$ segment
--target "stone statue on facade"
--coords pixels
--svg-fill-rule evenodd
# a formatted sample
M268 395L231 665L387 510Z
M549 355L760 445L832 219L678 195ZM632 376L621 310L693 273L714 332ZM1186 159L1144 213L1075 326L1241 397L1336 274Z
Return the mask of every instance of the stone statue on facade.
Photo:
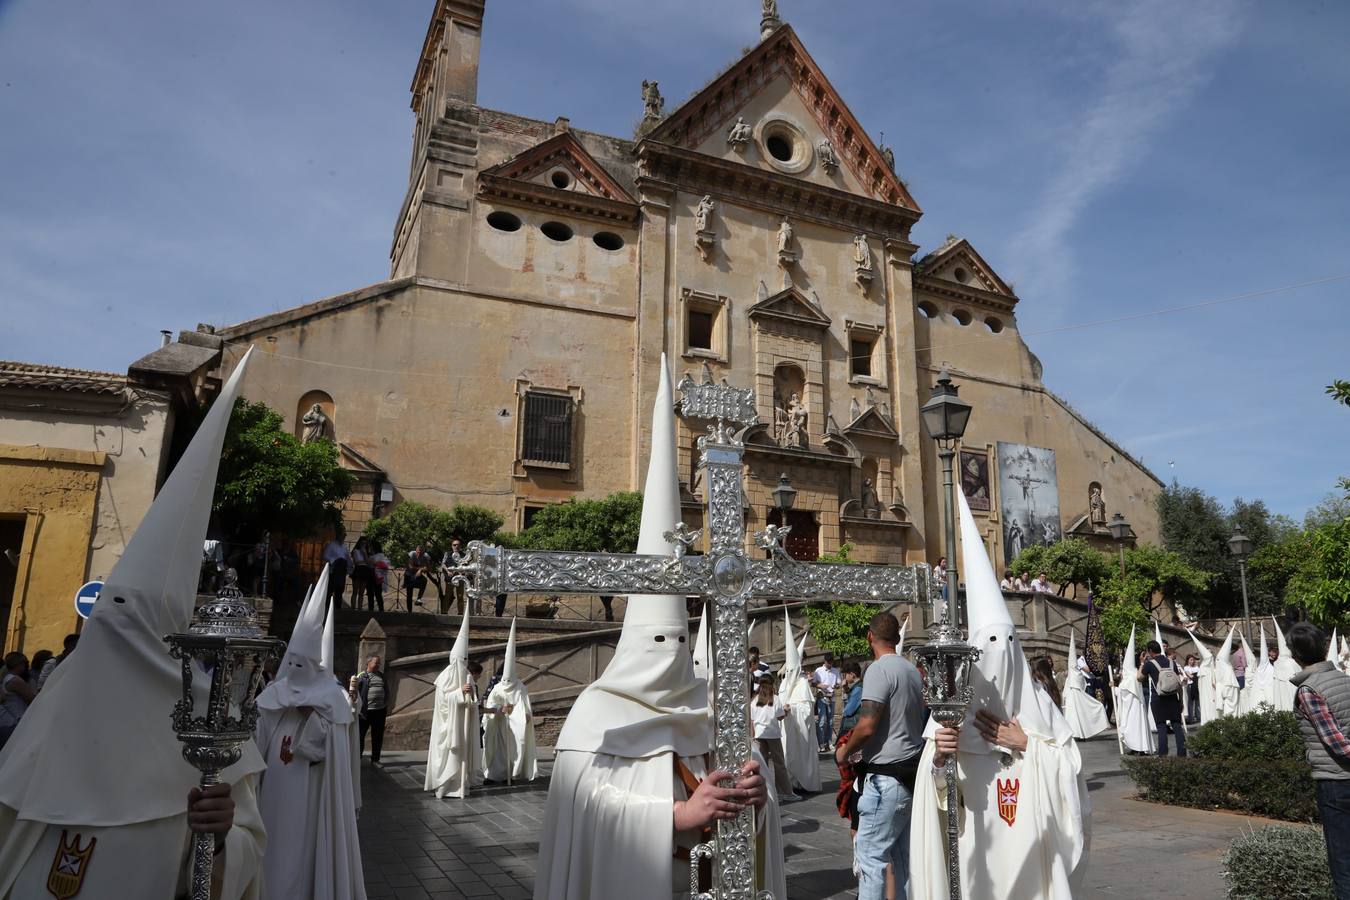
M752 135L752 129L750 125L744 121L743 117L738 116L727 137L728 144L739 150L744 149L750 142Z
M783 217L777 232L777 246L780 265L786 267L798 259L797 254L791 249L794 233L794 229L787 217Z
M1107 527L1107 512L1100 485L1094 483L1090 488L1090 522L1095 527Z
M302 439L302 444L308 444L314 441L329 437L329 420L320 403L315 403L302 417L301 422L304 428Z
M704 195L695 210L695 227L698 232L708 232L711 218L715 205L710 195Z
M778 17L778 13L777 0L762 0L762 18L768 19Z
M865 235L857 234L854 239L855 248L854 259L856 268L860 271L871 271L873 268L873 261L869 243Z
M795 391L790 396L782 417L782 427L776 440L780 447L807 448L807 437L806 428L808 415L807 406Z
M863 516L870 519L880 519L881 505L871 478L863 478L860 502Z
M642 97L644 104L644 121L653 121L661 119L664 114L664 100L658 88L658 82L643 80L642 85Z
M818 156L822 167L828 174L832 174L838 167L838 161L830 140L826 138L820 141L817 147Z
M889 147L881 147L880 152L884 162L890 171L894 173L896 164L893 150Z

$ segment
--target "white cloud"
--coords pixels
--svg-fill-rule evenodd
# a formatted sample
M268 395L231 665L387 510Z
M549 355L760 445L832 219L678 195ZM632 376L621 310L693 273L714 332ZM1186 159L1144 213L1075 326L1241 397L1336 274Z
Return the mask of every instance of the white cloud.
M1089 106L1061 133L1069 135L1061 168L1050 180L1031 212L1027 225L1013 240L1011 257L1027 282L1034 282L1038 294L1053 299L1067 287L1074 269L1067 239L1082 213L1096 197L1122 178L1144 153L1160 128L1187 105L1210 76L1212 59L1232 43L1240 31L1246 4L1239 0L1194 0L1183 4L1164 0L1149 0L1135 4L1106 4L1095 7L1096 23L1105 23L1116 42L1118 54L1104 65L1101 90L1091 98Z

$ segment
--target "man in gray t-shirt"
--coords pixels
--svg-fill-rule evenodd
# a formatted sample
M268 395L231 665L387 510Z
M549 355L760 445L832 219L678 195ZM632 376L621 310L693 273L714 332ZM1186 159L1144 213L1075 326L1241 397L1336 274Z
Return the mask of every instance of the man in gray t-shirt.
M875 660L865 672L859 720L848 740L837 747L836 758L841 766L852 757L865 764L858 802L859 821L855 845L855 858L859 875L859 900L882 900L886 895L886 869L889 864L896 874L897 898L905 900L903 873L909 872L909 825L915 769L922 747L923 719L922 682L916 668L896 653L900 626L891 612L880 612L871 619L866 635Z

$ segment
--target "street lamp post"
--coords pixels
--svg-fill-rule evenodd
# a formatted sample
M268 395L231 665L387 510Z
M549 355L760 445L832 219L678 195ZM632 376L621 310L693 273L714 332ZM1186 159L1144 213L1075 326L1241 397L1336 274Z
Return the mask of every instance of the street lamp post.
M944 366L928 400L920 411L927 432L937 443L944 473L945 539L948 590L944 603L956 611L949 619L958 627L965 623L966 618L960 604L954 604L959 584L958 568L956 564L955 513L955 501L953 477L953 462L956 444L963 435L968 423L972 406L958 397L958 386L953 384Z
M788 514L793 508L798 491L792 486L786 473L781 473L778 483L771 493L779 516L779 528L788 529ZM766 551L771 558L773 551ZM786 552L786 544L783 548Z
M1125 559L1124 555L1125 543L1131 532L1131 527L1120 512L1116 512L1107 528L1118 544L1120 568L1120 574L1123 581L1125 575Z
M1239 561L1243 606L1244 630L1248 644L1252 642L1247 584L1245 568L1245 559L1252 553L1254 543L1239 530L1236 530L1227 542L1231 553Z

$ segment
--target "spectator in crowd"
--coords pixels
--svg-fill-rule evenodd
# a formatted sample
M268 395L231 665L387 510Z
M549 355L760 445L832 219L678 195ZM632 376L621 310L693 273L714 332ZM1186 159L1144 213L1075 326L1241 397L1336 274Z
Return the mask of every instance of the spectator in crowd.
M1035 579L1031 582L1030 589L1032 592L1043 593L1053 593L1053 590L1045 572L1040 572Z
M1296 708L1308 760L1312 767L1319 809L1336 898L1350 898L1350 734L1350 680L1327 659L1327 638L1321 630L1307 622L1298 622L1289 629L1286 640L1291 656L1303 668L1290 679L1296 687Z
M433 563L430 555L425 550L423 545L419 544L407 556L407 564L404 571L404 589L406 596L406 603L409 613L413 610L414 600L413 593L417 592L416 604L421 607L428 583L428 574Z
M3 748L36 695L29 682L30 668L28 659L22 652L14 651L4 656L4 672L0 679L0 748Z
M819 752L824 753L832 750L833 738L833 726L835 711L835 693L841 677L832 653L826 653L822 664L812 672L810 681L817 691L816 711L817 721L816 727Z
M1063 698L1054 676L1053 663L1050 657L1044 656L1037 659L1032 667L1032 677L1041 688L1045 690L1057 708L1063 709Z
M1000 582L1000 589L1005 592L1018 590L1017 586L1017 582L1011 570L1006 570Z
M54 656L53 652L49 650L43 649L36 652L31 660L28 681L35 694L40 689L41 683L41 673L47 664Z
M457 561L464 551L461 539L457 536L452 538L450 548L443 553L440 565L440 570L447 579L451 591L454 595L458 613L462 615L465 610L467 599L467 591L463 585L455 583L452 579L451 569L458 565ZM449 609L442 609L441 614L447 614ZM476 615L479 611L476 605L473 611Z
M610 622L614 622L614 614L612 604L614 599L612 595L600 595L599 599L604 611L604 620Z
M387 712L388 695L385 677L380 665L381 659L377 654L367 658L366 671L357 677L357 697L359 737L358 753L364 752L366 733L371 732L371 761L373 766L379 766Z
M1022 592L1031 592L1032 579L1027 571L1023 571L1018 577L1015 582L1015 590Z
M350 576L351 582L351 605L354 610L359 610L364 598L370 607L370 586L373 576L373 569L371 563L370 543L367 537L363 535L356 542L351 551L350 556L352 568Z
M858 663L850 661L843 665L841 689L845 696L839 729L838 743L846 742L857 722L861 705L862 689L862 673ZM837 762L840 773L840 787L836 798L840 816L850 821L851 836L856 836L858 825L858 793L856 789L857 774L851 763L846 760L841 763Z
M259 541L247 550L238 560L237 568L242 576L244 584L253 597L261 596L264 575L267 570L267 562L269 554L267 542Z
M749 647L749 671L752 684L756 683L765 675L770 673L770 669L769 665L760 659L761 654L760 649L756 646Z
M288 540L283 543L279 553L280 567L278 575L278 583L273 592L279 601L298 605L303 598L302 574L300 570L301 558L294 542Z
M888 863L892 868L896 882L903 883L904 873L909 872L909 832L911 805L918 764L923 747L923 715L922 682L917 669L894 651L899 640L899 624L892 612L880 612L872 618L866 635L875 660L865 673L858 721L847 741L839 742L836 752L836 763L862 764L864 773L855 857L859 875L859 900L882 900L886 896ZM899 883L896 894L904 893Z
M932 570L932 577L933 583L942 597L946 600L947 594L946 590L947 584L947 558L944 556L939 558Z
M40 690L55 669L76 649L80 635L73 633L67 635L63 640L63 653L47 661L43 667L37 678L36 689Z
M766 675L760 679L751 707L751 721L755 743L761 754L770 765L780 804L802 799L794 792L784 753L782 738L782 722L786 716L786 709L776 692L773 675Z
M1274 664L1279 658L1279 650L1278 646L1273 645L1268 647L1267 656L1270 663Z
M1245 689L1245 675L1248 663L1245 651L1241 642L1237 646L1230 656L1230 662L1240 689Z
M202 569L199 582L199 591L213 594L217 588L221 577L226 569L225 548L224 543L218 540L206 539L203 543Z
M1157 756L1167 756L1169 725L1175 733L1178 757L1187 757L1185 731L1182 721L1181 698L1182 689L1181 673L1175 663L1163 655L1161 646L1155 641L1148 641L1137 676L1140 681L1147 681L1152 689L1152 699L1150 705L1157 732Z
M382 547L377 541L371 541L369 549L370 553L369 558L371 569L367 598L369 611L384 611L383 600L383 594L390 568L390 562L387 555L383 553Z
M351 567L351 556L344 542L345 538L345 531L339 526L335 531L335 535L324 547L321 560L329 565L328 602L335 602L341 608L348 573Z
M1186 707L1187 711L1186 724L1197 724L1200 720L1199 668L1197 655L1189 654L1186 658L1182 671L1185 676L1187 699Z

